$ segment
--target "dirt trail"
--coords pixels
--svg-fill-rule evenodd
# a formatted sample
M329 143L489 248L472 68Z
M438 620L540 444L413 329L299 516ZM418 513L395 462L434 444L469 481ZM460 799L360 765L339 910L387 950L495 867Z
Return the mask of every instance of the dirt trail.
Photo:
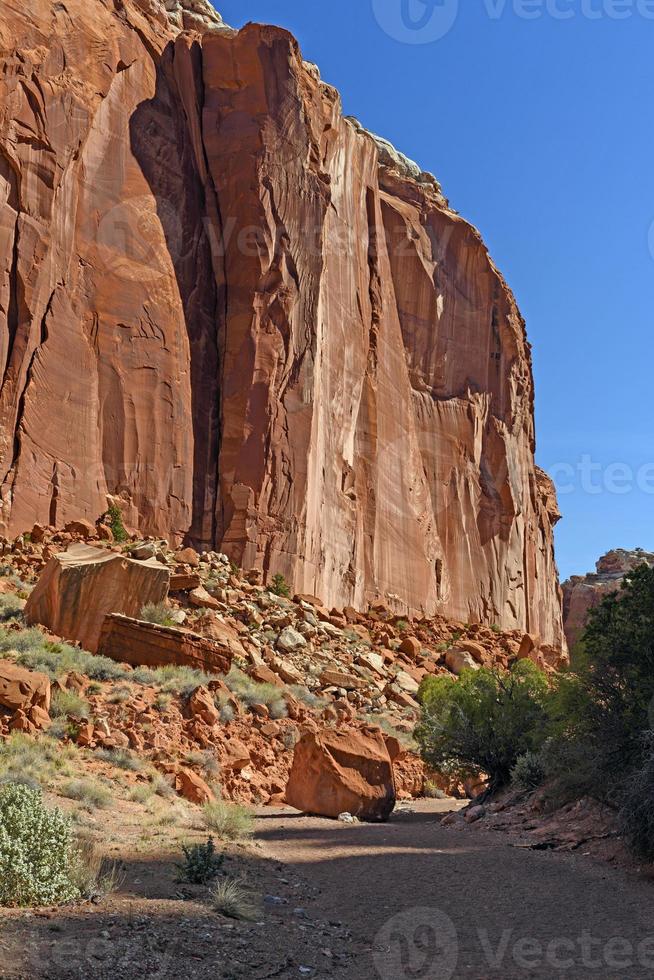
M567 855L516 848L508 837L471 828L440 827L439 819L447 804L432 802L412 805L413 812L397 813L388 825L345 824L277 812L261 816L257 833L267 853L319 888L315 913L325 919L343 922L352 928L354 958L348 963L347 980L449 980L453 978L549 978L637 978L654 976L654 884L642 876L614 869L581 855ZM330 972L328 951L325 961L325 976Z

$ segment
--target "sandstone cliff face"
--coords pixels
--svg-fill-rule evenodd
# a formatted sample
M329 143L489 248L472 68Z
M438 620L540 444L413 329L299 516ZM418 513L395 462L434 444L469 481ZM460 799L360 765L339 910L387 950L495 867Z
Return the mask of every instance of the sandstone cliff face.
M654 553L649 553L642 550L629 551L624 549L616 549L601 557L596 565L596 573L590 573L584 576L573 576L562 585L563 596L564 626L568 643L572 648L581 636L584 630L590 610L596 607L609 595L620 591L625 575L642 564L654 566Z
M562 642L561 610L551 531L558 516L552 485L534 464L533 389L528 343L515 301L475 230L449 208L435 180L342 113L338 95L301 56L295 40L284 30L251 24L238 33L226 28L201 0L74 0L52 5L42 0L28 13L5 7L0 16L0 331L0 485L3 528L14 534L36 521L55 524L82 515L94 519L105 509L108 492L122 499L127 521L150 533L223 549L242 564L284 574L298 591L317 593L329 604L362 606L377 596L388 597L398 608L522 628L555 645Z

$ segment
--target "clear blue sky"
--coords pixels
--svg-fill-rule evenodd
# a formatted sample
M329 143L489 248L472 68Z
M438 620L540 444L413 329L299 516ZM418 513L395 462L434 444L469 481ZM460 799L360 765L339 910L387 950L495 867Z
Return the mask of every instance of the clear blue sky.
M340 88L346 113L356 115L366 127L383 135L440 179L451 204L480 229L493 255L517 295L534 349L539 463L556 477L564 519L557 529L557 556L562 577L591 570L598 556L613 547L654 547L654 80L654 3L640 0L430 0L430 8L421 0L330 0L329 5L302 0L216 0L224 19L238 28L248 20L280 24L296 33L306 58L319 64L324 79ZM572 11L573 17L560 20L556 11Z

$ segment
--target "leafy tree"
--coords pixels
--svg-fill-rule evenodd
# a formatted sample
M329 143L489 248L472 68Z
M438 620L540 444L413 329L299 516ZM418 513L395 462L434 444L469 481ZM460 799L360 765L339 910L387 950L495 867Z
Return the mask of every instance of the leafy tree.
M122 513L118 505L114 503L109 508L105 519L112 532L114 540L118 543L122 543L128 540L128 535L123 522Z
M290 589L283 575L277 572L273 577L270 589L274 594L280 597L290 597Z
M549 727L548 702L551 695L547 678L531 661L518 661L508 672L486 668L464 671L458 680L447 676L429 677L422 683L419 696L422 704L422 717L415 734L424 759L431 767L463 776L486 772L490 778L489 789L491 793L507 784L519 757L526 753L538 751L547 736Z

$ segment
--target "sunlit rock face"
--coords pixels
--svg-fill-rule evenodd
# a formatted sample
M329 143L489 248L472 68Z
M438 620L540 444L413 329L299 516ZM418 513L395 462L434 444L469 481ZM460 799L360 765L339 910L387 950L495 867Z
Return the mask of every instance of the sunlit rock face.
M631 550L616 549L603 556L596 564L596 571L583 576L579 575L573 576L563 583L563 600L565 633L570 647L574 647L584 631L590 611L600 604L607 596L620 592L625 575L644 564L654 568L654 554L640 549Z
M255 24L233 32L200 0L126 0L110 9L100 0L67 0L65 6L42 2L0 12L3 69L0 80L0 466L2 522L6 534L82 516L94 519L105 509L107 492L122 498L126 521L146 532L223 549L245 566L283 573L296 590L320 595L327 604L363 606L381 596L399 610L523 628L553 645L564 642L551 528L558 517L553 487L534 463L533 382L524 326L512 295L475 229L449 208L436 179L342 112L339 98L284 30Z

